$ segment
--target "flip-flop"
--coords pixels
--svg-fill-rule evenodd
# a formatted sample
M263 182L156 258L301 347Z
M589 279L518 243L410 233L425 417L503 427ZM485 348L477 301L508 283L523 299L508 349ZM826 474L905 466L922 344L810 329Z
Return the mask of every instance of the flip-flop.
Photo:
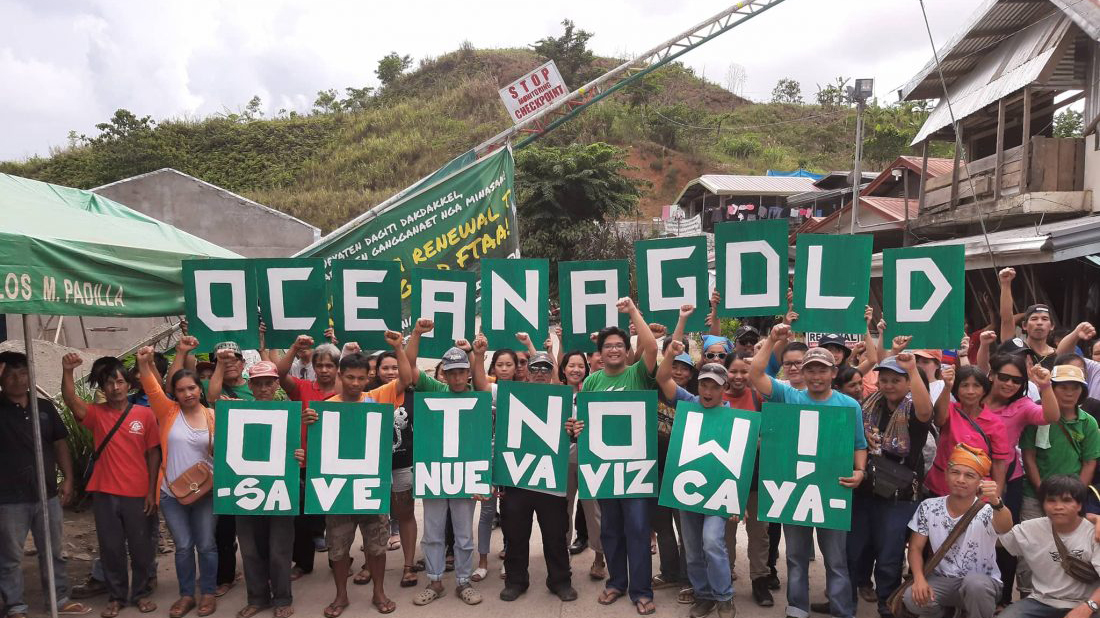
M157 610L157 604L147 597L138 600L137 607L141 613L149 613L153 612Z
M401 547L400 537L398 535L397 537L391 536L388 545L388 551L394 551L400 549ZM398 540L393 540L396 538Z
M677 603L688 605L694 604L695 600L694 589L691 587L687 587L681 589L677 595Z
M101 618L116 618L119 614L122 608L121 604L117 601L110 601L100 613Z
M414 567L408 565L404 565L403 572L400 582L400 587L413 587L418 585L419 581Z
M266 608L261 607L249 604L240 610L236 613L237 618L251 618L256 615L265 610Z
M614 603L625 594L622 591L611 588L605 588L604 590L598 598L598 603L606 606Z
M651 615L655 613L656 609L652 599L643 598L634 603L636 610L639 615Z
M385 599L387 600L380 602L372 600L372 606L373 604L380 614L389 614L394 612L396 608L396 603L389 599Z
M284 606L280 606L275 608L273 614L275 618L289 618L294 612L293 606L288 605Z
M353 578L353 583L357 585L366 585L370 583L372 579L372 575L369 570L365 565Z
M336 604L335 602L330 604L324 609L323 614L326 618L339 618L348 606L350 604Z
M90 613L93 611L91 607L77 601L70 601L70 602L58 608L58 615L72 616L77 615L85 615Z

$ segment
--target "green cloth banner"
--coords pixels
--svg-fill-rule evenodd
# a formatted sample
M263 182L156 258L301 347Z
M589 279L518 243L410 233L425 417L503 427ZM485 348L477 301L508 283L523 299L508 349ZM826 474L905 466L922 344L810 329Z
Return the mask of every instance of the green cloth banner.
M214 514L235 515L239 514L294 515L299 514L299 466L293 451L300 447L301 404L297 402L218 400L215 407L214 458Z
M686 326L686 332L697 332L705 329L706 309L709 305L709 280L707 242L704 236L637 241L635 245L637 282L640 309L650 323L656 322L667 327L671 333L678 320L680 307L685 304L693 304L697 309L688 320Z
M488 496L491 492L492 435L492 393L470 391L461 393L415 393L414 431L416 438L413 443L414 471L414 497L419 498L469 498L475 496Z
M489 257L519 257L519 239L515 216L514 165L511 149L505 147L475 162L469 153L455 159L426 179L403 191L390 206L370 211L302 251L299 255L325 258L326 264L338 259L362 259L395 261L402 266L402 300L409 300L410 294L408 283L414 268L419 267L468 270L478 274L480 260Z
M318 302L318 292L326 289L324 262L318 259L273 258L248 260L255 270L261 318L266 326L265 343L268 349L285 349L290 347L300 334L310 335L316 341L322 341L329 321L326 302Z
M384 335L385 330L401 331L402 305L395 300L400 297L402 276L400 264L394 261L378 260L336 260L331 262L331 275L330 285L334 334L339 342L355 341L364 349L389 349L389 344L385 342Z
M629 326L629 316L618 311L616 306L617 300L630 294L629 262L625 260L602 260L598 261L580 261L558 262L558 282L561 313L562 340L561 345L564 351L578 350L588 353L596 350L594 341L590 338L591 334L607 326L617 326L625 331Z
M394 408L390 404L323 401L310 404L320 418L308 428L307 471L305 514L360 514L389 513L391 483Z
M834 235L800 234L797 238L795 282L793 297L794 309L800 317L792 326L797 332L863 333L866 329L864 313L868 298L871 269L872 235Z
M185 302L189 333L197 338L204 349L211 350L220 341L236 341L243 350L259 348L256 273L252 260L234 259L209 259L205 260L184 260L182 268Z
M717 312L719 318L755 316L770 316L786 313L786 301L788 258L788 225L785 220L767 219L765 220L718 223L715 227L715 251L716 283L722 297Z
M669 450L664 469L659 504L671 508L725 517L742 514L749 497L752 481L760 419L760 413L732 409L725 406L706 408L697 403L679 401L677 406Z
M565 494L570 443L564 428L565 420L572 416L573 391L569 386L505 381L497 384L497 409L493 480L494 485L516 487Z
M586 423L577 440L578 452L578 487L580 499L631 498L657 497L657 447L656 443L657 391L605 391L601 392L581 392L577 394L577 419Z
M482 330L486 336L490 349L511 348L516 342L515 334L521 332L527 332L533 342L543 342L547 337L549 325L549 261L545 259L483 259L481 268L482 316Z
M850 408L832 406L765 403L762 410L763 422L761 430L761 460L759 469L758 520L848 531L851 524L852 490L839 484L838 478L852 476L854 445L853 415Z
M421 339L419 355L425 358L440 358L447 349L452 348L456 339L472 340L475 332L477 274L471 271L417 268L412 271L412 319L425 318L435 320L434 329L424 334Z
M895 336L904 335L912 336L909 347L913 349L956 349L964 333L965 307L965 254L963 245L885 249L883 253L883 312L887 327L884 341L891 341Z

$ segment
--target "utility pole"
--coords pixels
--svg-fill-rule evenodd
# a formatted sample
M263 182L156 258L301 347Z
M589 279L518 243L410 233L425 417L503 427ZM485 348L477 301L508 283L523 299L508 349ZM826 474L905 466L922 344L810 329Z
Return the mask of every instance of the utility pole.
M852 178L852 207L850 233L855 234L857 226L859 193L862 182L862 173L861 166L863 143L863 118L867 99L873 94L873 79L856 79L855 86L848 89L848 94L857 103L857 113L855 151Z

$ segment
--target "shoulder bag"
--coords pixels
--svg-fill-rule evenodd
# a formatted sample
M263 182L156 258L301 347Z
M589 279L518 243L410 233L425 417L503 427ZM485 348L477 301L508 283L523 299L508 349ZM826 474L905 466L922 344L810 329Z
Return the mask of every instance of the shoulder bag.
M184 471L167 486L175 499L182 505L189 505L201 499L211 491L213 483L213 472L210 466L204 461L200 461ZM208 449L212 451L213 424L209 413L206 413L208 425ZM177 416L177 421L182 420Z
M984 507L986 503L980 500L976 500L953 528L944 542L924 564L923 573L926 578L930 576L938 564L966 530L974 518ZM913 579L911 574L894 592L887 600L887 606L896 618L915 618L915 615L906 608L903 602L904 593L913 585Z
M1070 554L1051 522L1051 532L1054 539L1057 550L1060 555L1060 565L1066 574L1077 581L1088 585L1093 586L1100 582L1100 577L1090 563Z

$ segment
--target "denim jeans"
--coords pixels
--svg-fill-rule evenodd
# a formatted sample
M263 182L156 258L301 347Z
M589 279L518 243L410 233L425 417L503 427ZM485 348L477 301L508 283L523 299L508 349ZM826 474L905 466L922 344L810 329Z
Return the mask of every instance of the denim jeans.
M650 546L652 498L599 499L601 511L601 537L609 574L605 588L621 591L627 591L632 601L636 603L641 599L653 599L652 582L652 558Z
M468 498L426 498L422 500L423 512L423 531L421 545L425 560L427 577L431 581L441 581L445 568L445 528L449 510L455 537L454 547L456 583L461 586L468 583L473 569L473 544L472 535L475 500Z
M878 599L878 611L881 616L890 614L886 601L900 585L908 533L908 523L914 514L919 503L908 501L896 501L854 491L851 530L847 536L847 561L849 566L853 604L857 603L858 575L853 567L860 560L860 556L869 548L874 562L874 575L875 589Z
M479 554L486 555L490 553L491 540L492 536L492 526L497 512L498 498L494 495L487 500L478 502L479 517L477 530L478 534L477 541L477 550Z
M829 529L787 524L783 524L783 534L786 541L787 563L787 604L786 615L793 618L808 618L810 609L808 568L815 530L824 562L826 575L826 595L831 605L831 615L840 618L853 618L855 610L847 565L846 532Z
M1070 610L1053 607L1040 602L1032 598L1026 598L1013 603L1000 613L999 616L1005 618L1061 618L1067 614Z
M0 598L4 599L6 615L27 613L28 607L23 597L24 583L21 564L24 554L24 546L28 533L32 534L38 554L39 570L44 599L42 605L48 609L48 588L47 565L45 561L45 533L41 509L37 501L24 503L0 504ZM61 536L62 510L57 497L48 500L49 528L57 601L59 607L69 602L69 583L62 554L62 540Z
M218 553L215 541L215 517L213 513L213 497L209 495L189 505L182 505L168 493L162 492L160 506L175 545L175 564L180 596L195 596L197 579L200 594L214 594L216 587L216 577L218 566ZM196 553L198 562L197 577L196 574Z
M696 599L720 601L727 601L732 599L734 593L725 536L727 518L681 510L680 518L689 579L694 590Z

